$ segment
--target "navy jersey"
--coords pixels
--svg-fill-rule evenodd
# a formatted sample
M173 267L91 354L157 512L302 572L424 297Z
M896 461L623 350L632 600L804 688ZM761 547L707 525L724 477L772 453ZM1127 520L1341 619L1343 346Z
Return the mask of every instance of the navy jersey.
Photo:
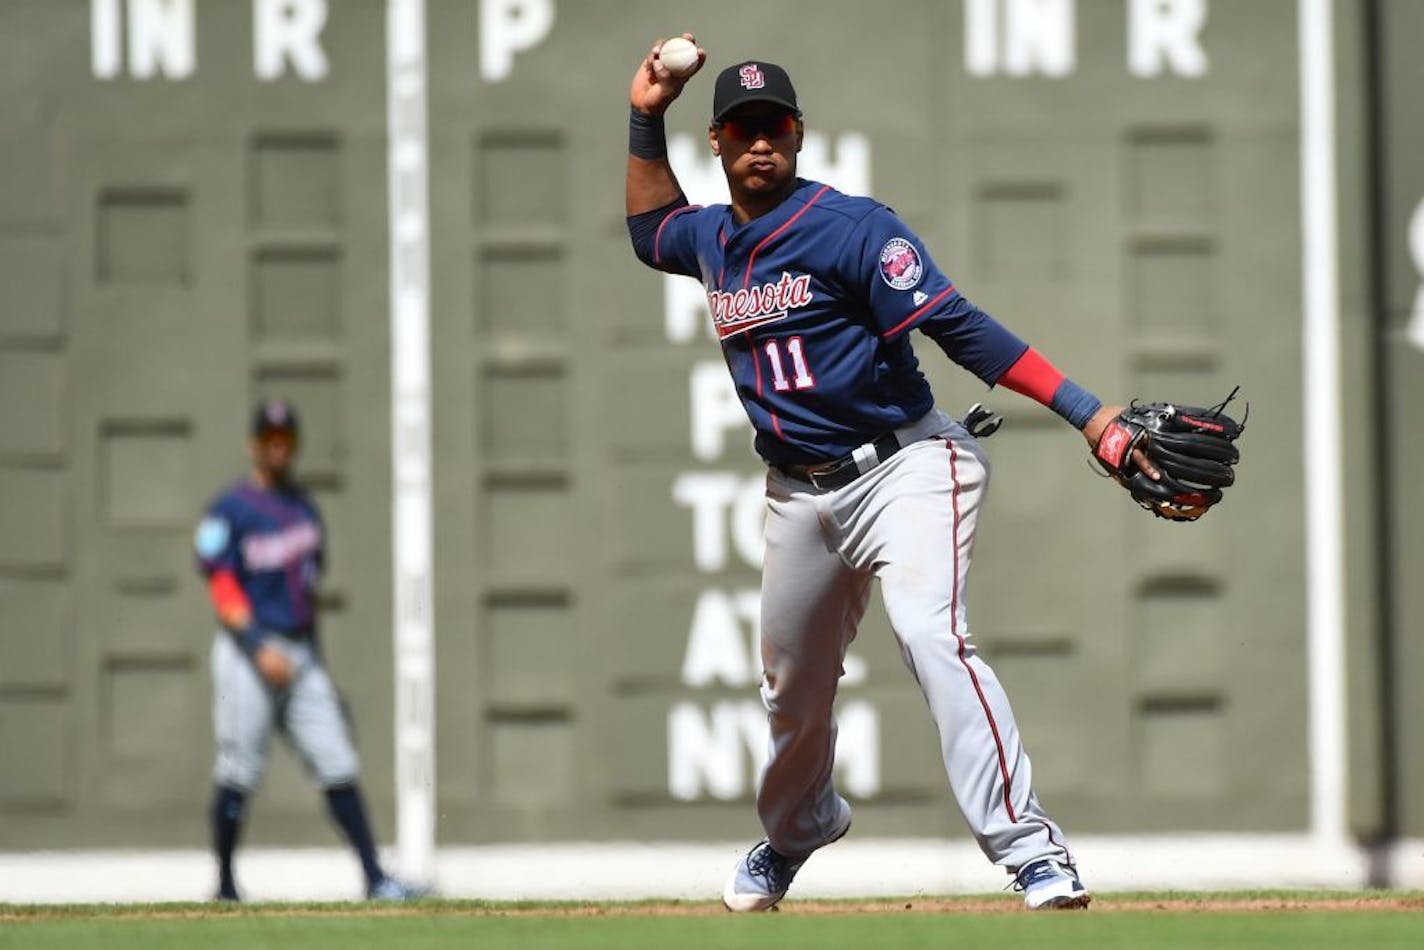
M205 575L224 570L234 574L251 604L255 624L267 630L295 633L310 632L315 620L314 589L324 564L324 532L319 512L306 493L297 487L267 490L243 480L213 500L195 533L195 545L199 568Z
M793 194L773 211L738 226L728 205L679 207L666 214L653 237L649 263L664 271L698 278L704 286L715 327L740 398L755 429L757 453L773 464L798 464L839 457L890 430L914 421L932 408L933 397L910 345L908 330L918 328L932 335L949 356L992 385L1028 346L963 298L928 254L919 238L888 208L868 198L847 196L821 183L798 179Z

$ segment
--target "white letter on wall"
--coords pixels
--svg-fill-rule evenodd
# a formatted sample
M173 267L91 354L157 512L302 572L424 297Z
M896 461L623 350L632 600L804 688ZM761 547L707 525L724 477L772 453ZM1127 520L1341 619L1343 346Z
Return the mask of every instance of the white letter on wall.
M733 512L731 528L734 545L739 556L746 565L758 568L762 566L764 555L764 531L766 512L766 482L764 474L746 478L740 489Z
M327 20L328 12L326 0L254 0L254 71L259 80L270 81L280 78L288 61L300 78L309 82L323 80L328 75L328 61L320 42L320 34Z
M711 152L706 137L681 133L670 136L668 143L668 159L690 203L703 205L728 202L729 191L719 158Z
M1075 15L1074 0L1006 0L1004 69L1011 76L1028 76L1036 72L1053 77L1069 76L1075 66Z
M693 454L698 459L708 461L717 459L724 452L725 434L729 431L747 429L750 424L736 392L732 379L724 362L700 361L694 365L690 378L692 429L691 438Z
M964 54L967 71L972 75L986 77L994 75L998 69L998 51L997 0L965 0L965 20L964 31L965 45Z
M728 558L728 538L729 534L739 556L748 566L761 567L763 553L763 529L765 514L765 477L758 475L744 479L732 472L688 472L679 476L673 485L673 498L677 505L693 509L694 562L700 571L713 572L725 568Z
M809 132L805 135L802 151L798 159L798 175L826 183L847 194L866 195L871 191L871 169L869 141L863 133L847 132L840 135L834 143L836 157L832 161L831 154L832 142L824 133Z
M1132 74L1139 77L1157 76L1168 70L1180 76L1199 77L1207 73L1208 61L1198 39L1207 17L1206 0L1132 0L1129 12L1129 69Z
M845 703L837 714L838 732L836 747L836 767L845 790L858 797L867 798L878 794L881 784L879 713L870 702L858 700Z
M703 328L705 338L716 339L704 289L696 280L681 275L663 274L665 321L665 332L669 342L680 343L692 342L696 338L699 327Z
M1019 77L1040 73L1051 77L1064 77L1075 69L1075 0L965 0L964 55L966 70L973 76L990 77L1002 72Z
M726 525L727 521L726 513L737 496L738 480L735 474L724 472L683 473L673 485L673 497L676 504L693 509L693 529L694 561L699 571L710 572L722 569L727 562L728 550Z
M695 703L681 702L669 709L667 726L669 771L668 778L670 795L676 800L689 801L702 797L705 789L714 799L729 800L738 797L746 786L747 756L744 750L741 704L724 702L716 704L707 716Z
M479 40L481 77L488 82L498 82L507 79L511 72L515 53L532 48L547 36L554 22L555 12L553 0L480 0L480 33Z
M120 23L122 13L121 0L91 0L91 63L94 76L99 79L114 79L122 69L122 33Z
M682 682L689 687L705 687L717 682L730 686L745 686L755 682L760 670L760 663L749 669L745 637L737 613L737 603L726 592L710 589L702 592L697 601L682 669Z
M1417 349L1424 351L1424 200L1420 200L1412 216L1409 232L1409 247L1414 264L1421 278L1421 284L1416 294L1410 321L1406 334L1408 341Z
M127 29L129 71L135 79L150 79L161 73L168 79L183 79L192 75L196 61L194 10L193 0L129 0Z

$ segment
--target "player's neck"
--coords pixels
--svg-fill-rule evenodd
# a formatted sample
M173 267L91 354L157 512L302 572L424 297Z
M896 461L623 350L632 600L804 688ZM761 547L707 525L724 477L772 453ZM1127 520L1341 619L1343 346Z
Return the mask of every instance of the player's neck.
M280 477L259 466L252 469L251 479L255 485L265 491L271 491L286 485L286 477Z
M797 180L793 175L778 191L766 193L738 193L734 190L731 196L731 204L734 220L740 225L773 211L788 199L797 187Z

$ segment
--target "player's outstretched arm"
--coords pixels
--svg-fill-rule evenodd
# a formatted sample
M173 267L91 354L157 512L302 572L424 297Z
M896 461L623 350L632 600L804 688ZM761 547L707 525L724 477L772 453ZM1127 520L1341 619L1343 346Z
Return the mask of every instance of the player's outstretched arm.
M698 47L696 62L684 72L676 74L661 60L660 53L665 40L657 40L635 72L630 89L630 143L625 188L626 213L629 217L669 205L679 199L682 191L667 159L663 115L682 90L687 81L701 68L706 58L706 52ZM683 38L695 43L694 35L684 32Z

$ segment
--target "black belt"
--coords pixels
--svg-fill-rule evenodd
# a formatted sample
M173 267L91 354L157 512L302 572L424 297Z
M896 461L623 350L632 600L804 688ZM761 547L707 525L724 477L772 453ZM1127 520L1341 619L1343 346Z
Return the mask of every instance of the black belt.
M821 490L835 490L846 486L865 473L861 471L854 452L832 460L808 465L778 464L773 466L787 476L809 482ZM870 442L874 452L876 465L883 463L900 450L901 446L893 430Z

